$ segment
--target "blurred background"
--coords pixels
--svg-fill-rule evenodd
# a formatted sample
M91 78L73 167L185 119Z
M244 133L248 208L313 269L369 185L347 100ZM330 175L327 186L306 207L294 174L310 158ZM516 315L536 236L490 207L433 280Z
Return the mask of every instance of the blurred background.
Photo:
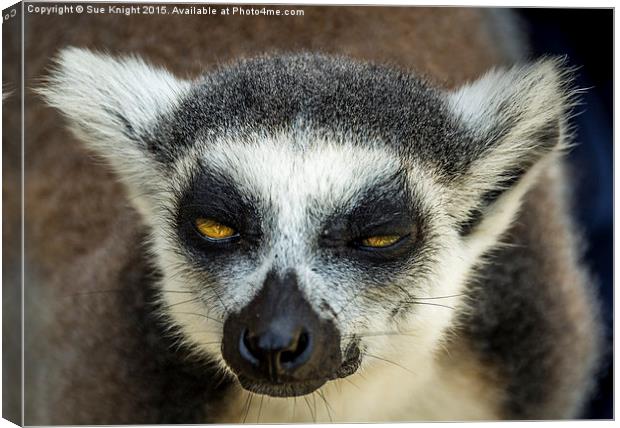
M576 108L578 116L573 119L576 126L576 146L569 155L573 177L578 189L574 200L575 210L587 244L585 251L586 261L598 281L609 346L608 362L599 381L598 391L584 414L586 418L613 419L613 352L612 348L613 328L613 107L613 11L609 9L535 9L517 9L530 42L532 56L551 55L567 55L571 65L577 67L577 87L588 89L582 98L582 105Z

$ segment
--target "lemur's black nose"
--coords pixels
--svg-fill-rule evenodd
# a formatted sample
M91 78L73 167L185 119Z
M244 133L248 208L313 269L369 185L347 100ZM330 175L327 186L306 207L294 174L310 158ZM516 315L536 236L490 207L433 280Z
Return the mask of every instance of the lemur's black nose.
M326 379L339 368L341 362L340 335L332 321L323 319L316 313L299 288L296 273L289 272L281 276L271 272L266 278L262 288L250 303L226 319L223 333L222 354L227 363L237 374L242 385L254 382L275 384L296 383Z
M312 353L312 344L311 336L305 328L291 325L289 320L280 318L273 321L265 331L255 332L248 330L242 332L239 345L240 354L244 359L268 372L272 381L276 381L284 374L295 369L308 361Z

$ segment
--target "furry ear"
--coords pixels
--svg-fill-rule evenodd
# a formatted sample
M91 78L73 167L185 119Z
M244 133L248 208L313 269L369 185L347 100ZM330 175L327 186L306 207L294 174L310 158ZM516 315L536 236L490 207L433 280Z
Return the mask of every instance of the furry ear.
M150 137L159 119L173 110L190 88L190 83L176 78L167 71L150 65L136 57L116 58L83 49L71 47L60 51L55 60L55 65L42 88L37 90L50 106L57 108L68 118L72 130L93 149L110 160L113 166L124 173L138 170L154 159L158 143Z
M471 159L465 172L461 175L453 200L454 209L461 220L459 227L461 235L465 236L474 231L488 217L497 222L497 215L503 215L506 228L519 206L520 199L534 181L534 177L544 161L552 158L567 146L567 117L575 91L570 90L570 74L561 59L544 59L535 63L506 70L491 71L476 81L448 94L448 107L461 125L465 127L473 142Z

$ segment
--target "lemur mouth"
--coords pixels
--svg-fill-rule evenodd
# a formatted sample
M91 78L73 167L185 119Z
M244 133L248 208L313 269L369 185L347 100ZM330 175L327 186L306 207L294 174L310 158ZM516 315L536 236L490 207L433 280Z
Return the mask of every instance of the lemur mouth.
M358 337L354 337L345 350L343 362L333 378L332 379L340 378L344 378L355 373L359 367L361 363L362 353L360 347L360 341Z
M310 394L318 389L326 383L329 379L310 380L297 382L273 383L258 382L239 374L238 379L243 388L251 392L267 395L274 397L295 397Z
M347 348L345 354L345 358L338 370L330 376L324 378L307 380L275 382L267 382L254 380L242 374L238 374L237 377L242 387L251 392L277 397L295 397L310 394L320 388L328 381L347 377L355 373L361 364L361 352L357 341L353 341Z

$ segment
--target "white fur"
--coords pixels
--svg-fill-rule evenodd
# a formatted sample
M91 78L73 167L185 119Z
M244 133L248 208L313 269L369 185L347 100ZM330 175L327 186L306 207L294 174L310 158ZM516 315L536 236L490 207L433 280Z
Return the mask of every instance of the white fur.
M122 131L127 126L118 117L123 116L137 133L148 132L155 124L159 116L173 110L190 88L190 82L176 78L166 70L152 66L137 57L115 58L83 49L70 47L61 50L55 60L55 65L45 83L37 92L42 95L49 105L57 108L68 118L72 130L93 149L108 159L123 179L130 183L132 177L139 178L142 184L155 178L152 173L152 163L148 158L148 154Z
M473 208L472 203L482 195L499 187L500 178L506 178L506 172L528 162L533 164L548 156L554 157L567 148L567 135L565 117L571 105L571 97L576 93L567 90L567 72L560 70L561 60L542 60L534 64L513 67L507 70L492 70L479 79L448 94L448 106L476 138L487 142L489 150L471 164L462 181L451 190L449 210L458 216L465 216ZM550 150L537 140L537 131L552 123L557 123L560 135L556 146ZM514 212L520 198L516 194L523 195L530 185L520 187L521 191L512 194L513 202L507 212ZM503 128L507 131L499 141L489 140L494 131ZM497 228L503 230L509 221L509 216ZM491 241L497 237L497 233L489 235ZM527 183L531 184L533 180L525 179Z
M482 136L497 125L506 115L517 113L522 115L517 128L513 129L514 135L528 134L528 130L536 129L539 125L561 116L567 108L565 91L566 75L559 69L561 62L557 60L542 60L536 63L504 69L495 69L488 72L480 78L450 93L448 99L451 109L477 134Z

